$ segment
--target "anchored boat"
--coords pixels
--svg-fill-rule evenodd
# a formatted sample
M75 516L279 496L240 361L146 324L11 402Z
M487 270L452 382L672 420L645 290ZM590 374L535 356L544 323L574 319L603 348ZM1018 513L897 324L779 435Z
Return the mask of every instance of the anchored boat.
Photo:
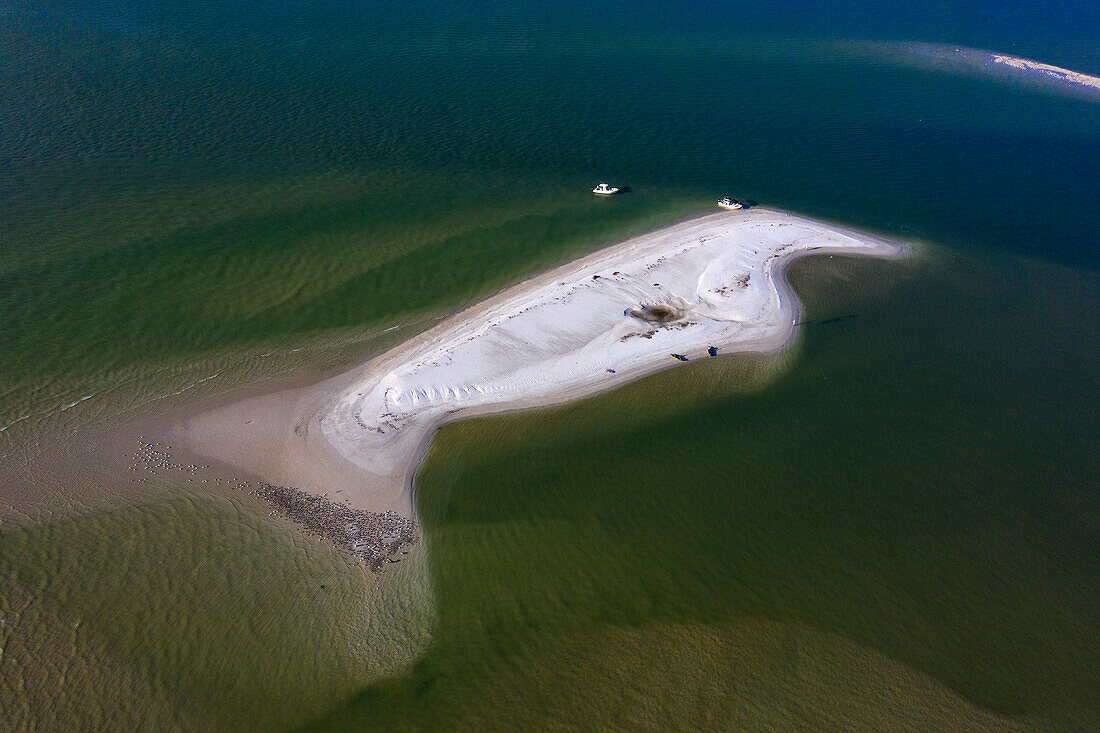
M730 210L735 210L743 208L743 204L739 201L728 197L723 198L718 200L717 204L719 208Z
M599 195L610 195L618 193L620 189L616 187L612 187L605 183L601 182L596 187L592 189L592 193Z

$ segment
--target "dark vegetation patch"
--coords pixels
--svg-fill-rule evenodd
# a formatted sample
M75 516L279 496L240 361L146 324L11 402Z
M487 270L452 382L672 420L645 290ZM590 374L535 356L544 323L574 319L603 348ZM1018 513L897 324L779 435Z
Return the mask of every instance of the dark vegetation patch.
M678 320L684 316L678 309L666 304L648 304L637 308L630 309L629 314L634 317L651 322L666 323Z

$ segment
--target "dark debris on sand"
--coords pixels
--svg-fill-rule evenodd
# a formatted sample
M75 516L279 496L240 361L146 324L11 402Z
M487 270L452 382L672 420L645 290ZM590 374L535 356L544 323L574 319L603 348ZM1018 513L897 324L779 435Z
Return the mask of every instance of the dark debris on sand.
M277 512L303 526L308 533L327 539L375 572L381 572L386 562L397 562L392 558L405 546L414 544L418 541L415 522L392 511L377 513L354 509L344 504L294 488L260 482L251 493L273 506Z

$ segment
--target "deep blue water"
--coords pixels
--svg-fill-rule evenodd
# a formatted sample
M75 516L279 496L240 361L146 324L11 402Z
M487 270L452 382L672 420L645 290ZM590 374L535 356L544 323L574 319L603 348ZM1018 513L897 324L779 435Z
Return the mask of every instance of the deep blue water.
M778 8L751 3L492 3L472 9L444 4L186 2L150 8L146 3L21 3L4 14L0 81L9 92L0 103L0 199L14 224L64 207L154 184L193 185L235 177L300 175L337 169L427 172L445 182L459 173L517 179L531 185L606 177L689 192L727 190L763 202L965 246L1003 248L1079 264L1095 265L1100 125L1095 102L981 78L876 61L837 43L876 41L941 42L1008 52L1085 71L1100 72L1100 11L1095 3L845 3L840 6L793 2Z

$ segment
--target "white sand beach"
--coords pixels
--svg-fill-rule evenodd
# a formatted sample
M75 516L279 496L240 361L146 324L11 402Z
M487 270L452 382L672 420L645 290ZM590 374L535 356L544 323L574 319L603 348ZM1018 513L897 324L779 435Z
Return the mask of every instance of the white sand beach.
M902 246L865 234L773 210L756 209L712 214L639 236L515 285L359 367L315 385L242 400L192 416L176 427L177 435L198 452L274 482L325 495L363 510L412 513L412 477L431 435L443 423L469 416L553 404L600 392L666 367L719 354L774 351L786 345L794 331L798 305L782 277L785 264L810 252L898 257Z

